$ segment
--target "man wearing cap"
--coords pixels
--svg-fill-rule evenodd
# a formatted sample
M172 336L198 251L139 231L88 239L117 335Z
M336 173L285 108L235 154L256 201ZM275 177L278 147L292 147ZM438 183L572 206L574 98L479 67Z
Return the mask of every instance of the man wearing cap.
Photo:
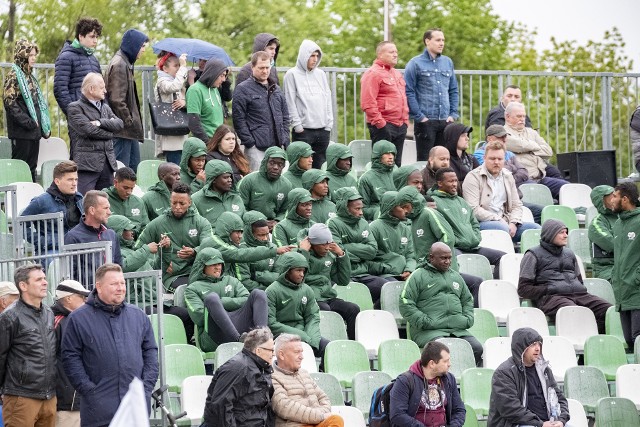
M612 203L615 199L613 187L606 185L595 186L589 195L598 213L588 226L588 236L592 246L592 257L591 262L594 277L604 279L612 283L614 263L614 239L613 228L615 223L618 219L618 215L612 210L616 207Z
M331 217L335 216L336 212L336 205L329 198L329 178L325 172L317 169L312 169L303 173L302 180L302 187L310 192L312 200L312 209L311 220L317 223L325 223Z
M352 168L352 161L353 155L350 148L343 144L330 144L327 150L326 173L329 180L329 188L330 198L333 199L334 192L340 188L351 188L357 191L357 182L355 176L351 174Z
M207 61L199 80L189 87L186 93L186 105L189 121L189 128L192 134L203 141L207 141L212 137L216 129L224 122L223 105L221 96L219 91L222 83L226 81L228 69L224 62L218 59L211 58Z
M504 126L505 122L505 107L511 102L522 102L522 93L520 87L516 85L508 85L505 89L498 105L489 111L485 123L485 131L488 136L488 128L494 125L499 125ZM529 128L533 127L528 114L525 119L525 126Z
M83 287L81 283L73 280L64 280L56 287L56 301L51 308L55 317L55 327L57 346L56 357L57 383L56 387L57 405L56 424L63 426L80 426L80 407L81 397L71 384L64 371L62 363L61 352L61 345L63 334L65 333L67 318L70 313L83 305L90 292Z
M540 245L527 250L521 262L518 289L520 297L533 300L534 304L548 316L554 317L559 309L566 306L583 306L592 310L597 321L599 333L605 333L605 323L606 311L612 305L603 299L589 293L584 285L577 259L574 253L567 247L568 229L560 220L549 219L542 225Z
M358 181L358 191L362 197L362 201L364 204L364 216L366 220L372 221L378 217L382 195L387 191L395 191L392 173L395 166L394 160L396 156L396 148L390 141L382 140L376 143L372 148L371 163L371 169L365 172Z
M325 224L319 223L313 225L307 230L302 230L299 236L299 251L308 259L309 268L305 277L305 281L313 290L320 310L333 311L341 315L347 326L348 339L355 340L355 321L360 310L358 305L338 298L337 293L333 286L347 286L351 280L351 265L349 255L334 242L331 232Z
M286 148L287 157L290 164L288 170L282 175L289 180L293 188L298 188L302 187L302 177L303 173L311 169L312 169L313 157L314 152L308 143L300 141L294 141Z
M289 195L289 206L286 218L275 226L273 236L275 241L279 246L296 245L298 233L302 230L309 227L315 223L311 220L312 210L312 199L311 194L303 188L294 188Z
M17 300L19 296L19 292L15 285L11 282L0 282L0 314L8 308L12 304Z
M179 165L169 162L159 164L157 173L159 181L148 188L142 198L146 208L149 221L154 219L161 215L164 211L170 207L170 202L171 190L174 184L180 181L181 177Z

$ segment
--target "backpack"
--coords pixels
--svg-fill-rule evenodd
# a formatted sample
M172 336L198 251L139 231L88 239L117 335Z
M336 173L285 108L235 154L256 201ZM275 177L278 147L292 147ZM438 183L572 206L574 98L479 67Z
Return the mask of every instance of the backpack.
M375 390L372 396L369 414L369 427L391 427L390 416L390 394L397 378L389 383ZM408 371L407 371L399 375L403 375L408 379L410 394L412 394L414 385L412 374Z

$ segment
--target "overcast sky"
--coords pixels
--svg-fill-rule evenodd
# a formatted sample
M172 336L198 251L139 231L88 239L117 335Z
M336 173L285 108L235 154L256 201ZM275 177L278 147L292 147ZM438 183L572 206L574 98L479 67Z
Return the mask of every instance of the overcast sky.
M550 39L553 35L558 41L575 40L584 45L587 40L598 40L602 38L606 30L610 30L614 26L618 28L626 44L625 53L634 63L634 72L640 72L640 25L637 20L640 16L640 0L609 0L604 2L600 0L537 0L533 1L513 0L491 0L495 12L503 18L509 21L520 21L532 30L537 28L536 48L540 50L551 47Z

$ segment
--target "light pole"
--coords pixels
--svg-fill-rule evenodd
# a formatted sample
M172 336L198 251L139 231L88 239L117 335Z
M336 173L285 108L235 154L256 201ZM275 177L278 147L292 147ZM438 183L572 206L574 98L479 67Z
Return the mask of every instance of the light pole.
M390 40L390 19L389 12L390 4L390 0L384 0L383 13L384 19L383 30L384 40Z

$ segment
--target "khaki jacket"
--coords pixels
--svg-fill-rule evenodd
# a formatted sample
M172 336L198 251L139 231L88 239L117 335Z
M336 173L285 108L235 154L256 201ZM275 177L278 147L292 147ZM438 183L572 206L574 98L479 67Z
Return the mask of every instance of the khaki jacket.
M505 129L510 135L507 136L507 150L511 151L516 154L518 160L527 170L531 179L540 179L545 177L546 161L553 155L553 151L551 147L539 134L536 130L526 127L522 130L518 131L506 124Z
M503 219L508 223L522 223L522 203L519 197L517 188L512 173L506 169L502 168L503 178L507 199L504 208L503 218L499 218L495 213L490 210L490 205L492 194L492 188L488 181L489 173L484 163L483 165L473 170L467 174L463 184L463 197L473 210L474 215L479 222L488 221L493 221Z

